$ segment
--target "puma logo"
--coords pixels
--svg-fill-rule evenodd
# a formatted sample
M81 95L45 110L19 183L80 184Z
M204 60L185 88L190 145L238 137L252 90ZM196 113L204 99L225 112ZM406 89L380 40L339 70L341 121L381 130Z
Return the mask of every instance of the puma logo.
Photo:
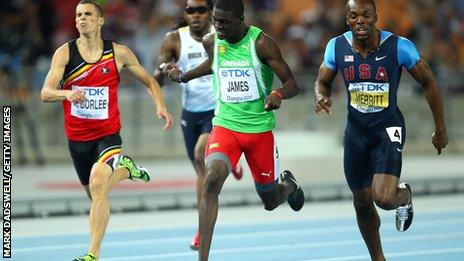
M270 178L272 176L270 176L272 171L268 172L270 173L261 173L262 176L266 176Z

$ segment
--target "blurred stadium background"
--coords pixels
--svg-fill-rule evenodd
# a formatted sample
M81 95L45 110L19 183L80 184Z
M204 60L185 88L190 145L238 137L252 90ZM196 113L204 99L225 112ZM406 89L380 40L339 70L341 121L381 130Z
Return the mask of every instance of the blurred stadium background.
M75 1L49 0L3 0L0 6L0 98L2 105L13 105L14 146L13 150L16 184L40 173L46 175L51 171L60 172L63 164L69 167L67 175L71 181L78 182L72 168L63 129L62 107L60 103L43 104L40 100L39 95L54 49L78 35L74 23ZM320 173L331 172L344 187L343 175L341 169L341 147L346 111L345 91L340 78L335 85L333 116L325 117L315 116L313 110L314 99L312 90L318 68L322 60L325 46L329 39L347 30L344 18L344 0L245 0L246 19L248 24L259 25L278 42L302 89L302 93L293 99L286 101L278 112L278 132L283 161L298 158L293 167L306 172L315 172L311 175L319 180L324 179ZM433 131L433 119L420 86L405 72L399 90L399 105L405 115L407 127L407 144L404 151L406 156L423 159L414 166L419 174L426 170L434 170L429 176L438 176L447 168L453 168L453 179L448 179L448 184L456 184L456 175L462 186L464 156L464 0L377 0L378 27L412 39L431 66L440 85L444 96L447 125L450 143L437 163L430 137ZM177 162L181 162L190 178L194 178L193 170L187 161L179 121L181 109L179 87L166 81L167 85L163 89L169 110L175 117L175 124L172 130L164 132L145 89L131 76L123 75L120 90L120 107L123 127L122 134L125 151L145 162L168 162L175 169ZM159 48L164 35L175 26L185 4L185 0L108 0L105 9L106 22L103 28L103 37L129 46L136 54L145 68L152 73ZM36 194L29 195L25 189L17 188L14 193L28 195L28 201L37 199L37 193L44 194L47 189L38 189L35 183ZM64 190L62 195L73 195L68 191ZM245 186L251 190L253 186L248 182ZM321 169L310 164L321 164ZM458 191L454 186L448 192ZM86 198L80 190L79 197ZM425 166L421 162L431 163Z

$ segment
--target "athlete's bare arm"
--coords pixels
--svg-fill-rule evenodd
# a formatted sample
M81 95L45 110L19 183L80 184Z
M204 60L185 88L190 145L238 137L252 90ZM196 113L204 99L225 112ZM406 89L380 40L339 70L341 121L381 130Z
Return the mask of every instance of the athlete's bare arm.
M315 112L318 114L324 111L328 114L332 114L330 108L332 104L331 95L331 84L336 76L337 75L337 71L332 70L322 63L319 69L318 76L314 86L315 98Z
M198 78L202 76L211 74L212 72L211 65L212 67L212 62L214 43L214 33L209 33L203 37L202 43L205 49L208 54L208 58L206 60L196 67L182 74L183 73L177 67L173 67L173 68L169 70L168 74L171 79L176 82L187 82L193 79ZM182 75L182 79L180 79L181 73Z
M438 154L441 154L441 150L447 146L448 142L448 136L446 132L446 127L444 117L443 101L440 89L427 62L421 57L417 64L413 68L409 70L410 73L414 78L424 89L427 101L432 112L434 120L435 126L435 130L432 136L432 142L434 146L437 150Z
M153 101L157 108L157 114L158 118L164 118L166 122L163 129L167 129L171 127L173 119L171 115L167 111L163 96L161 89L159 85L155 80L140 64L138 60L135 55L128 47L114 43L116 63L119 71L123 68L127 68L134 76L146 86L149 93Z
M157 82L162 86L164 82L164 76L169 70L173 68L175 64L178 60L180 55L180 37L177 30L173 31L167 33L163 41L157 61L157 64L154 73L154 77Z
M50 102L61 101L65 99L69 100L70 102L81 103L85 101L86 99L83 91L63 90L59 89L59 84L62 78L64 73L65 67L69 60L69 48L67 43L57 49L54 54L52 58L50 69L45 79L43 87L41 91L41 97L42 101L46 102Z
M299 93L299 87L286 61L284 60L280 49L276 42L269 36L263 32L258 37L256 44L256 52L259 59L273 70L280 80L283 85L275 91L278 93L273 92L265 99L265 110L271 110L277 109L280 107L282 99L288 99L293 97Z

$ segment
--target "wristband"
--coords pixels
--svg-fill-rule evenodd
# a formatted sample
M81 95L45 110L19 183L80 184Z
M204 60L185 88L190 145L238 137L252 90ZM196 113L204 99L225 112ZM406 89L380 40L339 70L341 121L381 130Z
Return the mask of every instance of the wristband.
M273 93L277 95L282 101L283 99L283 95L279 92L276 90L274 90L270 93L272 94Z
M182 79L185 74L183 71L181 74L180 72L178 79L180 83L185 83L183 79Z

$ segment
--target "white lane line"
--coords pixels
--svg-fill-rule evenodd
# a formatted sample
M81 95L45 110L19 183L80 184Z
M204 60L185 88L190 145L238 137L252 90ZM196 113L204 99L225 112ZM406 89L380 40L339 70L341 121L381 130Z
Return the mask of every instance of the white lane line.
M306 235L329 234L347 232L358 232L358 229L356 225L346 225L344 226L334 226L322 228L296 229L292 229L256 232L220 234L214 236L214 240L246 239L255 238L282 237L287 236ZM171 244L189 241L191 237L172 237L168 238L163 238L139 240L106 241L102 242L105 248L115 247L149 245ZM86 248L88 244L86 243L78 243L74 244L68 244L48 246L24 247L16 247L14 252L27 252L46 251L72 249ZM454 218L452 219L445 219L440 221L440 227L453 226L464 224L464 218ZM423 221L414 223L413 226L417 228L422 227L429 227L432 225L436 225L436 221Z
M356 246L364 244L363 239L357 239L353 240L325 241L318 242L289 244L265 245L250 247L244 247L221 249L212 249L211 254L217 254L240 253L250 252L269 251L269 249L276 250L289 250L313 248L325 248L330 247L332 250L334 247L355 245ZM398 236L392 237L384 237L382 242L404 242L438 240L443 240L460 238L464 238L464 232L459 233L445 233L421 235L405 237ZM119 257L100 259L103 261L113 261L136 260L149 260L160 259L164 260L167 258L174 258L196 256L197 252L188 251L190 252L181 252L160 254Z
M388 253L384 255L387 257L399 257L414 256L433 255L438 254L455 253L459 253L464 252L464 247L459 247L461 248L451 248L429 249L425 249L410 251L398 252ZM328 258L318 259L307 259L301 261L333 261L356 260L370 260L370 256L368 255L360 255L356 256L344 256Z

